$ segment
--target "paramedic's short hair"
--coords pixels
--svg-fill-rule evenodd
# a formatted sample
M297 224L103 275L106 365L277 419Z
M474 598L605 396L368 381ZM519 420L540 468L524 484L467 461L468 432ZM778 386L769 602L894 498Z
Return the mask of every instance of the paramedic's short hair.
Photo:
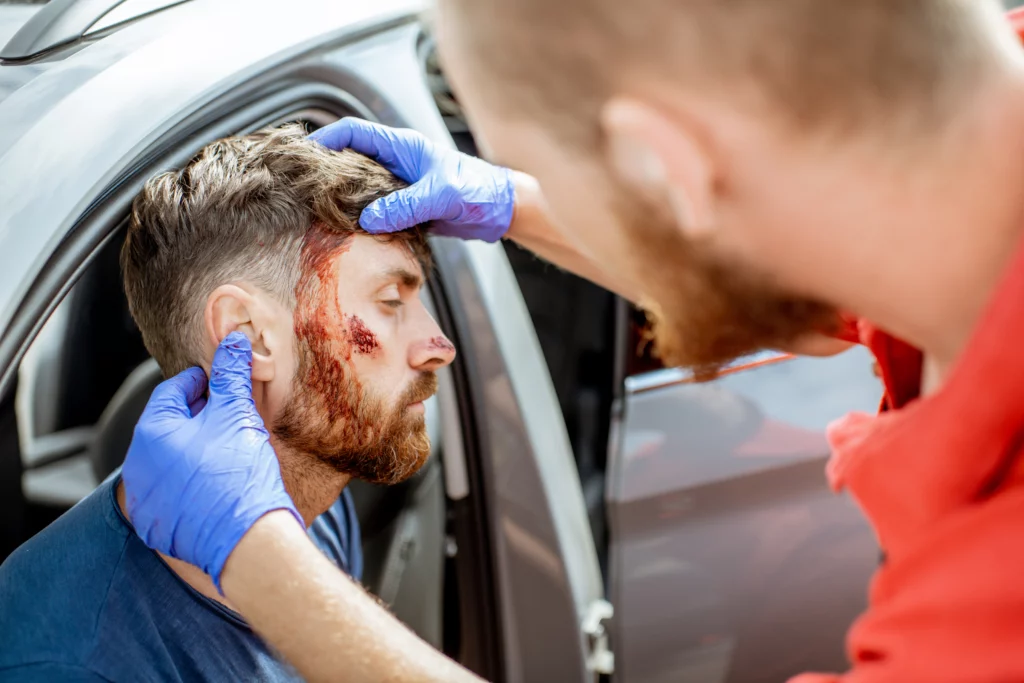
M969 92L1001 49L991 29L1001 20L1002 5L992 0L446 0L463 27L459 30L507 102L537 118L556 119L564 140L591 146L599 139L598 109L611 93L677 82L725 93L744 93L801 134L818 129L835 135L880 131L902 136L940 129L957 107L971 101ZM658 80L639 84L640 73Z

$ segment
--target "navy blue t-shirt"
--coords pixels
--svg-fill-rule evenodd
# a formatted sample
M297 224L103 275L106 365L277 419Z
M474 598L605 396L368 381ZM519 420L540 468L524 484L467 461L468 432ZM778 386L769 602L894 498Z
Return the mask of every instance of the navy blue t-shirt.
M174 573L160 557L143 544L121 512L115 497L117 478L112 478L10 556L0 567L0 682L83 682L112 681L118 683L224 681L300 681L296 671L279 661L236 613L197 592ZM335 504L312 524L309 535L331 560L356 579L361 578L362 564L359 530L350 495L346 490Z

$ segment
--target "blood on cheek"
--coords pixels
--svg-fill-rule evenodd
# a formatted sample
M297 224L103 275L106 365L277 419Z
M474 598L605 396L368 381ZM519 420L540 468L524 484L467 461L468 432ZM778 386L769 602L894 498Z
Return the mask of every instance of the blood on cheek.
M361 354L372 355L381 348L377 337L357 315L351 315L346 317L348 325L347 338L354 351Z
M331 422L353 417L362 393L361 385L355 376L345 377L353 347L345 339L345 322L338 298L338 286L336 270L337 259L348 250L351 237L333 234L315 225L306 234L301 254L300 277L295 289L296 303L294 318L294 331L301 350L305 345L303 369L300 379L310 393L318 396Z
M348 250L351 238L331 233L318 226L314 226L307 233L302 249L300 277L295 289L296 305L293 324L297 342L304 348L305 366L300 378L310 393L319 397L331 421L347 420L352 424L362 397L362 385L351 369L351 353L373 356L379 352L381 345L377 336L359 316L344 314L338 296L337 259Z

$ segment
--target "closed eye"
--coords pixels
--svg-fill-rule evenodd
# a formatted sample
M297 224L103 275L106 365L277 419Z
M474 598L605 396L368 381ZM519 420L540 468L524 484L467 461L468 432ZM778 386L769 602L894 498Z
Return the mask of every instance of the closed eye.
M381 301L382 304L390 308L395 309L399 308L404 305L403 301L399 299L394 299L390 300L385 300Z

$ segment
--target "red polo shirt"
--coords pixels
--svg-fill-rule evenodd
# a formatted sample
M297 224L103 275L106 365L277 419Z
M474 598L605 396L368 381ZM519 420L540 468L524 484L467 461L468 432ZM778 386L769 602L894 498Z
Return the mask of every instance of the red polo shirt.
M1024 353L1019 342L1024 336L1024 247L1014 259L961 357L937 393L920 399L921 352L860 321L859 338L875 352L886 388L885 409L879 415L851 414L829 427L833 455L827 470L832 487L849 491L871 522L887 558L871 580L868 611L857 620L848 635L847 650L853 669L844 676L807 674L790 683L971 683L1024 682Z
M789 683L1024 683L1024 355L1018 343L1024 333L1024 250L1020 248L961 357L938 392L920 400L922 353L861 320L844 337L864 342L875 354L886 391L881 415L851 414L831 426L828 435L834 451L827 472L832 487L850 491L873 525L887 558L870 583L869 608L849 630L847 647L852 669L843 676L806 674ZM1024 9L1009 15L1018 33L1024 37Z

